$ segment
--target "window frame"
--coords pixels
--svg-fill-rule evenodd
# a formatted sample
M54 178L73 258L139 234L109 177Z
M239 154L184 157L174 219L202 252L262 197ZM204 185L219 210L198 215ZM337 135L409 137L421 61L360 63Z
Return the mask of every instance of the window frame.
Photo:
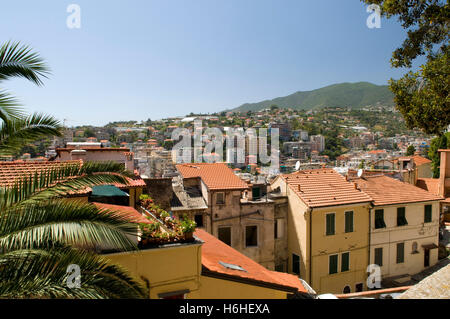
M245 228L245 248L250 248L259 247L259 229L258 225L246 225ZM256 229L256 245L248 245L247 242L247 229L250 227L255 227Z
M231 247L232 245L232 227L230 226L218 226L217 233L217 237L218 239ZM229 229L230 235L230 242L229 244L225 242L221 239L220 238L220 229Z
M384 218L384 209L377 209L375 210L374 219L374 225L375 229L379 229L386 228L386 224ZM377 225L377 214L378 216L381 212L381 220L382 224L379 228Z
M295 274L300 275L300 256L296 254L292 253L292 272ZM295 259L297 258L299 260L297 261L298 267L298 272L294 271L296 270L296 267L294 267L296 263ZM293 257L295 256L296 258Z
M352 210L348 211L347 211L344 213L345 215L345 233L353 233L354 231L354 211ZM347 216L351 216L351 220L350 218L351 224L351 230L348 230L347 227ZM347 214L350 213L352 214Z
M405 262L405 243L403 242L401 243L397 243L396 248L396 264L400 264ZM399 254L399 247L402 247L401 254ZM401 256L403 258L398 258Z
M350 271L350 251L346 251L346 252L341 253L340 264L341 268L340 266L340 272L345 272ZM346 255L348 256L348 261L347 268L346 270L342 270L343 268L343 263L344 259L343 256Z
M332 212L334 213L326 213L325 220L325 236L332 236L336 235L336 213ZM333 233L328 234L328 216L333 216Z
M380 267L384 266L383 265L383 247L378 247L374 248L374 264L378 265ZM381 260L381 264L377 263L377 251L381 251L381 255L380 256Z
M329 270L328 274L331 275L338 274L339 272L339 254L331 254L333 255L329 255ZM336 257L336 272L331 273L331 259L332 257Z
M397 227L407 226L408 224L406 216L406 207L397 207Z
M225 192L217 192L215 195L216 198L215 203L217 205L225 205ZM219 202L219 194L222 194L223 196L223 201L221 202Z
M430 204L428 205L424 205L424 223L431 223L432 221L432 205ZM430 208L428 212L427 210L428 206ZM429 217L428 215L429 213ZM428 217L430 218L427 218Z

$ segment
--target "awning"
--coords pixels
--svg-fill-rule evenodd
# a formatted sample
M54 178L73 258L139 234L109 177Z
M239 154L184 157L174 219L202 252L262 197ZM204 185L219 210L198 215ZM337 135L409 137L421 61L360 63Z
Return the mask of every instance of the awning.
M426 250L428 250L438 248L438 246L434 243L430 244L425 244L421 246Z
M91 197L127 197L130 195L115 186L111 185L102 185L98 186L93 186L92 189Z

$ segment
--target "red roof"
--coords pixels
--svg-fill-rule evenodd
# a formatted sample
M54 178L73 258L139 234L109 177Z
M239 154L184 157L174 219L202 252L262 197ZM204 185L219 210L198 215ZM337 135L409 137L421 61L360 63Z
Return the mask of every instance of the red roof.
M252 282L264 283L274 286L275 289L292 291L307 292L298 277L294 275L269 270L221 241L205 231L201 229L196 229L194 235L204 241L202 248L202 266L210 272L223 275L237 277L249 280L249 285ZM229 269L218 262L239 266L246 271Z
M106 210L117 213L122 216L126 217L130 222L151 224L152 222L146 218L134 208L129 206L112 205L110 204L98 203L94 202L96 203L92 203L102 210Z
M183 178L194 178L198 177L203 181L210 190L218 190L241 189L246 189L248 188L247 184L234 174L232 169L231 169L224 163L193 163L191 164L180 164L176 165L178 171L182 174Z
M437 179L431 178L418 178L416 184L416 186L421 188L435 195L439 195L439 190L440 180L436 178Z
M360 189L369 195L374 201L374 205L385 205L407 203L442 200L443 199L431 193L413 185L409 184L387 176L382 175L380 176L369 176L354 180L357 184L359 189Z
M344 177L332 169L314 169L310 170L302 170L291 174L281 175L289 186L300 198L304 203L310 207L320 207L359 203L370 202L371 198L366 194L356 189L353 183L348 182Z

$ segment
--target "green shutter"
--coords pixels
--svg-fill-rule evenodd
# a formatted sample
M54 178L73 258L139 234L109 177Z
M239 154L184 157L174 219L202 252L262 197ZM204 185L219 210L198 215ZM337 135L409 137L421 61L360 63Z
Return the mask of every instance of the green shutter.
M334 235L335 233L335 214L327 214L326 217L326 235Z
M353 211L349 211L345 212L345 231L346 233L353 232Z
M397 208L397 226L403 226L408 224L406 218L405 211L405 207L401 207Z
M381 267L382 265L383 267L383 248L375 248L375 264Z
M404 243L398 243L397 246L397 263L403 263L404 261Z
M329 256L329 274L334 274L338 272L338 255L333 255Z
M425 211L424 222L427 223L432 222L432 205L425 205Z
M349 256L349 252L345 253L343 253L341 257L341 272L348 271L349 269L349 262L350 264Z
M385 228L386 226L384 220L384 210L382 209L378 210L375 210L375 229L381 228Z

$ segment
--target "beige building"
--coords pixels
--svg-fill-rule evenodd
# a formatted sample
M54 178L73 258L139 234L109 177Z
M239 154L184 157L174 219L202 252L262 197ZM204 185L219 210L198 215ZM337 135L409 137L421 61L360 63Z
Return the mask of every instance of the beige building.
M311 287L319 293L348 293L366 289L369 239L368 233L369 225L369 209L371 198L366 194L356 189L354 185L333 170L327 169L318 169L301 171L291 174L278 176L271 185L272 191L279 198L283 196L287 198L288 208L287 231L288 239L287 252L289 259L288 272L296 274L308 282Z
M370 264L376 264L381 266L381 274L384 281L396 281L400 283L405 280L409 280L411 276L436 263L438 259L439 206L440 197L410 184L385 176L369 176L352 180L357 184L358 188L366 193L374 200L370 212Z
M278 255L275 246L276 241L287 240L286 232L282 230L275 231L276 220L282 225L286 225L286 216L278 216L275 220L275 202L263 196L265 191L260 185L250 185L241 180L225 163L194 163L175 165L183 178L184 189L198 188L208 209L197 213L203 215L195 217L196 221L207 231L235 249L267 268L273 270L284 257ZM257 192L256 188L260 188ZM280 265L277 269L281 269Z

